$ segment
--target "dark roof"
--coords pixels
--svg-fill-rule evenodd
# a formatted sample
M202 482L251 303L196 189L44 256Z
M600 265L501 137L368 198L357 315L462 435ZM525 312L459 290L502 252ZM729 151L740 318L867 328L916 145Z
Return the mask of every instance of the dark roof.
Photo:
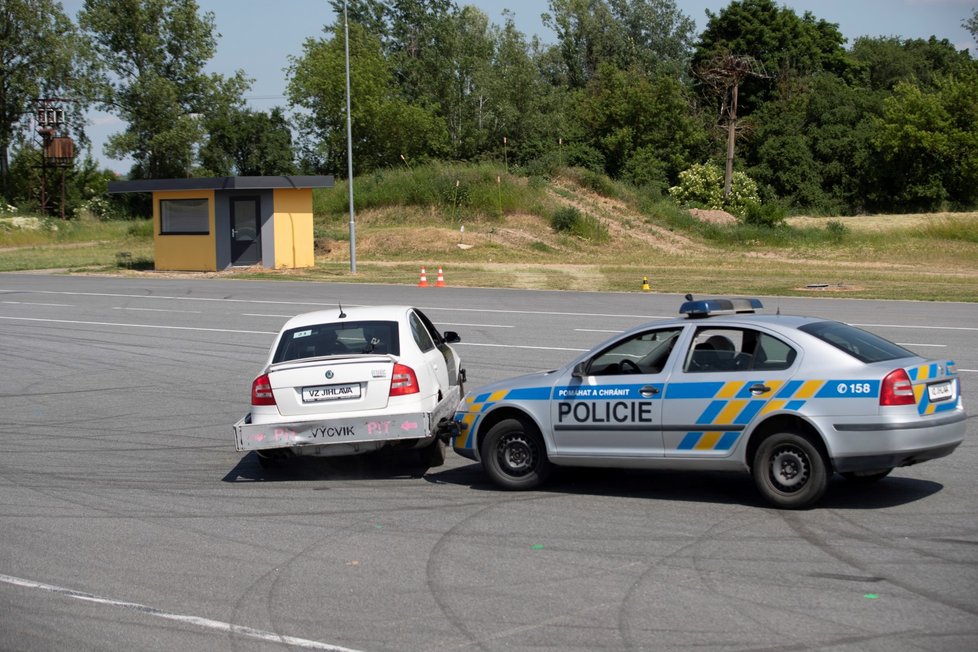
M333 176L316 175L306 176L242 176L175 179L160 179L125 181L110 181L108 185L108 193L123 193L190 190L258 190L284 188L327 188L335 186Z

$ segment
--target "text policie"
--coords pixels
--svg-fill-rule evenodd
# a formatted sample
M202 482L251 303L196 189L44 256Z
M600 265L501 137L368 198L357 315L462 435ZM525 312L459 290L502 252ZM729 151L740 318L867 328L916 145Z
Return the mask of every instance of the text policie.
M590 401L580 401L576 402L558 402L558 422L593 423L653 423L653 403L641 401L594 402Z

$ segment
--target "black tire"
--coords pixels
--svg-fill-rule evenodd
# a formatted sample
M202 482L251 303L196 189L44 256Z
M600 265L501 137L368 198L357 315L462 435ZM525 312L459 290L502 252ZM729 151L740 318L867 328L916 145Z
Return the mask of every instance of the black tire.
M444 465L446 457L446 444L438 438L436 436L434 440L430 445L417 450L419 460L423 466L430 468Z
M871 484L883 479L890 474L893 468L867 472L844 472L839 474L847 480L859 484Z
M761 444L754 455L752 471L756 486L764 498L777 507L785 509L802 509L814 505L825 493L829 480L828 465L820 449L806 436L787 432L768 436Z
M494 482L505 490L525 490L534 488L543 483L550 473L551 465L547 457L545 443L537 428L532 424L516 418L503 420L491 428L483 440L480 449L483 467Z

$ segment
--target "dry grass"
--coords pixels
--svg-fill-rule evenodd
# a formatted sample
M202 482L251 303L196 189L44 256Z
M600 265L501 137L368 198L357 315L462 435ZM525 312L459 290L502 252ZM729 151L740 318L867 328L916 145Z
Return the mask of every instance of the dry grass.
M447 214L430 206L397 206L365 210L357 215L357 275L350 274L346 214L317 222L317 267L304 270L241 269L193 276L284 278L417 285L420 268L425 265L431 282L439 264L449 286L639 292L646 276L654 292L759 295L802 295L821 294L865 298L978 301L978 213L836 217L832 218L790 217L788 229L776 231L698 220L665 205L638 210L635 200L604 197L566 178L557 180L535 197L535 212L511 211L500 217L474 211ZM144 270L152 251L152 238L135 236L121 227L106 227L83 235L85 247L58 240L24 243L0 254L0 270L54 267L118 273L164 275ZM548 219L553 210L569 206L598 221L608 235L603 243L554 232ZM129 251L137 269L124 269L118 253ZM0 231L0 248L10 243Z

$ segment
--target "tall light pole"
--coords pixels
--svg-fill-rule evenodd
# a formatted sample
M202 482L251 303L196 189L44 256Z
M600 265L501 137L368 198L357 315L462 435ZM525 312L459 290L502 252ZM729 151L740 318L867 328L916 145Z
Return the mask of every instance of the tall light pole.
M345 59L346 83L346 107L348 178L348 192L349 210L350 268L351 274L356 274L356 237L353 180L352 135L351 109L350 72L349 39L349 25L347 11L347 1L344 0Z

